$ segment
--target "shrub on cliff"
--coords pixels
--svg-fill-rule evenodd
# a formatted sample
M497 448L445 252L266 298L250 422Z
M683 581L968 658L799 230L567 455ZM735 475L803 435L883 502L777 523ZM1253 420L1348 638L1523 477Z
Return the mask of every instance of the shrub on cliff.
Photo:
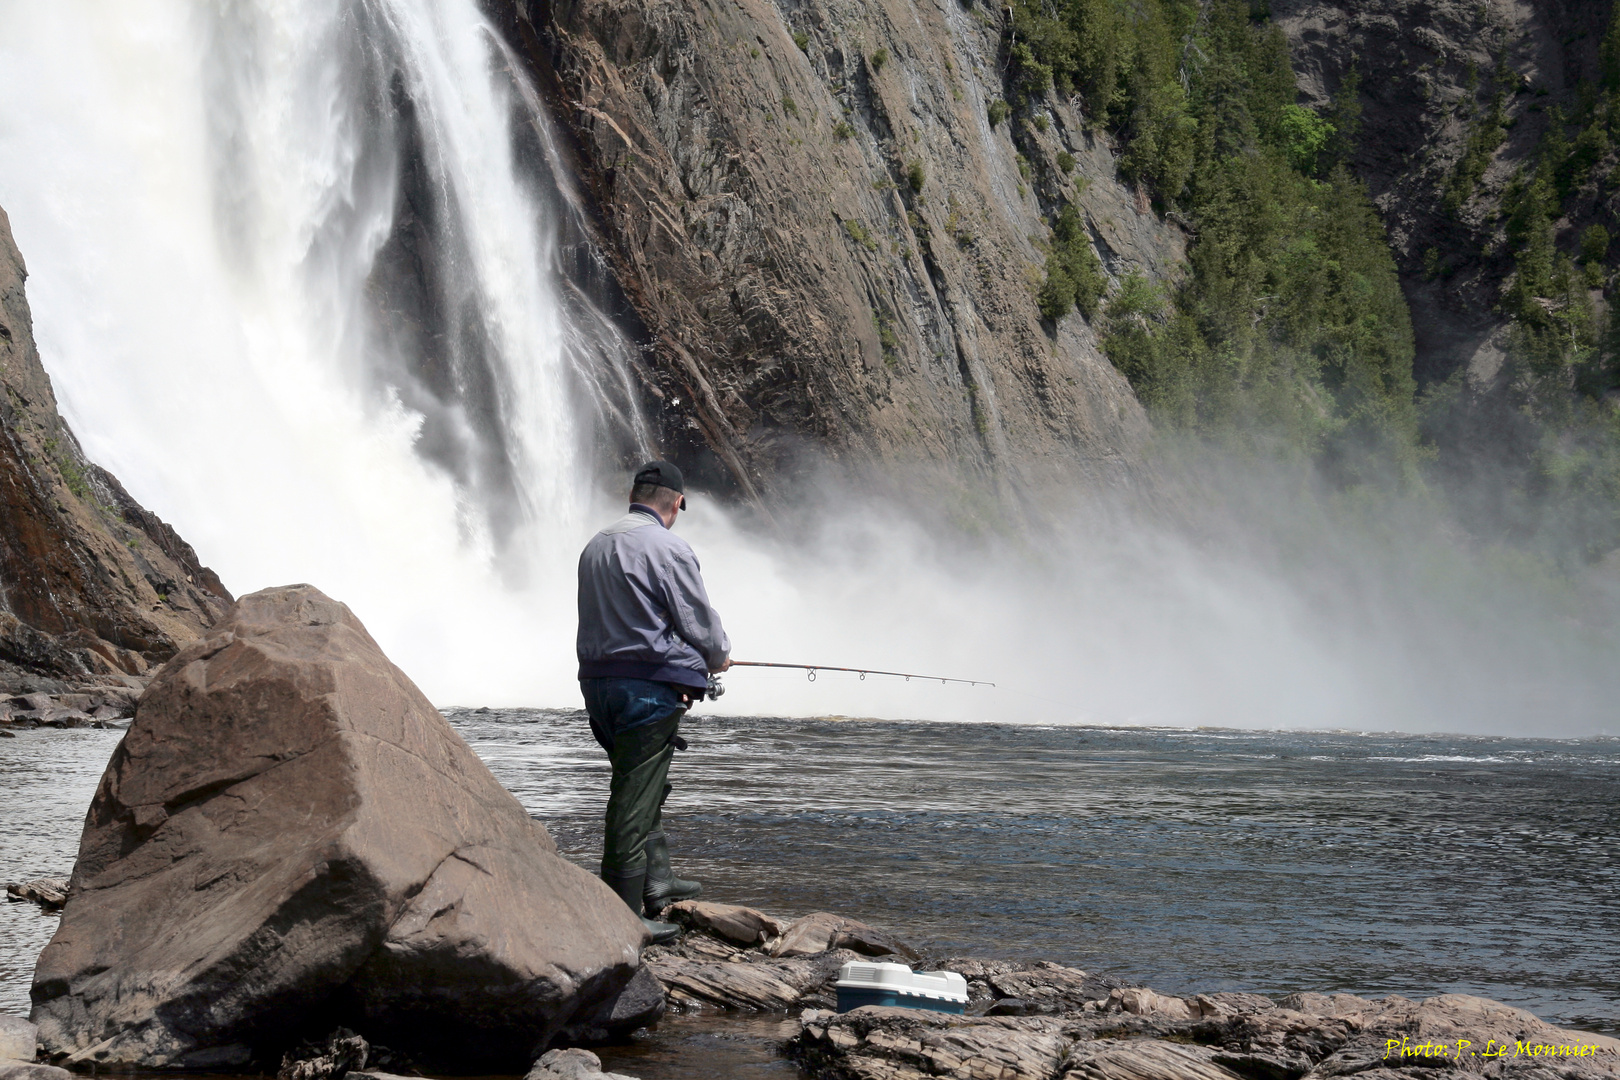
M1101 268L1079 211L1072 203L1065 205L1054 226L1053 240L1046 264L1046 277L1037 297L1043 316L1055 323L1077 307L1088 320L1096 315L1098 302L1106 288Z

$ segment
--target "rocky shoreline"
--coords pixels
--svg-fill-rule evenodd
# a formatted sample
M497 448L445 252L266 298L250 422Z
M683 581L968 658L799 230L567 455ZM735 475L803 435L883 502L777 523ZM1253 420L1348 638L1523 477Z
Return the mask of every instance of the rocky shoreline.
M1174 995L1045 961L926 957L903 940L857 920L822 911L789 920L742 906L688 900L665 910L686 931L675 944L645 948L635 977L613 1000L559 1032L554 1048L538 1059L525 1080L613 1078L585 1047L621 1041L669 1011L798 1015L798 1032L779 1048L809 1078L816 1080L1304 1080L1350 1076L1373 1080L1432 1078L1437 1075L1572 1080L1620 1079L1620 1039L1550 1025L1527 1011L1478 997L1451 993L1417 1001L1394 995L1374 1000L1346 994L1296 993L1277 998L1240 991ZM957 971L968 981L970 1002L964 1015L870 1006L837 1014L835 981L844 962L877 957L909 963L917 969ZM283 1059L279 1080L392 1080L377 1064L418 1076L408 1060L340 1030L325 1045ZM17 1053L0 1065L0 1080L63 1080L71 1074L50 1065L25 1064ZM13 898L59 908L67 882L45 880L7 887Z
M102 728L117 726L133 718L136 703L150 681L148 677L124 675L103 675L88 681L67 682L42 676L0 679L0 737L13 737L14 729L43 727L68 728Z
M1478 997L1448 993L1416 1002L1394 994L1376 1001L1347 994L1295 993L1277 999L1254 993L1165 994L1048 962L947 958L919 962L916 950L863 924L821 912L789 923L744 907L688 902L666 912L688 930L677 944L644 950L644 963L665 987L670 1009L799 1010L801 1030L783 1049L814 1080L1195 1080L1312 1080L1349 1075L1378 1080L1446 1075L1574 1080L1620 1077L1620 1039L1558 1028L1520 1009ZM966 977L971 1001L965 1015L871 1006L836 1014L834 983L842 963L878 954Z

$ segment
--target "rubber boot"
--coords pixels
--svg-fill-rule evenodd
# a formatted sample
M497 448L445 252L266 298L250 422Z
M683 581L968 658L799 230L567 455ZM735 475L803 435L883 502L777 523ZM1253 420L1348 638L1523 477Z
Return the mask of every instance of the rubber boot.
M655 917L667 906L678 901L695 898L701 894L703 888L699 882L676 877L671 870L671 862L665 833L660 829L649 834L644 846L647 857L646 875L643 896L645 912Z
M652 944L665 944L678 938L681 932L677 925L650 919L641 914L646 873L644 868L627 871L611 871L603 867L600 876L610 886L625 904L640 917L643 925L652 938Z

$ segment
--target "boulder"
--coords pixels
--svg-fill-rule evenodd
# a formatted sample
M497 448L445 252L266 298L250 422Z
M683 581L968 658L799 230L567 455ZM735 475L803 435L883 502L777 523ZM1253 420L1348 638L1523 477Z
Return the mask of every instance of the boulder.
M296 1048L285 1053L275 1080L340 1080L349 1073L364 1069L371 1054L371 1047L364 1038L344 1028L338 1028L323 1044Z
M788 924L749 907L692 900L676 902L666 909L663 917L690 929L702 931L744 947L760 945L780 936L787 930Z
M569 1042L601 1043L620 1038L635 1030L655 1023L666 1011L666 990L647 964L643 963L629 983L616 995L587 1013L576 1014L563 1030L562 1037Z
M31 1061L35 1058L37 1050L37 1031L34 1025L20 1017L0 1013L0 1059L15 1061Z
M640 922L601 881L558 856L553 843L404 674L390 663L350 610L309 586L288 586L246 596L215 629L177 654L152 680L131 727L115 751L90 807L60 926L38 961L31 996L46 1056L77 1068L219 1068L276 1064L289 1045L343 1024L424 1064L450 1063L459 1071L512 1072L530 1063L564 1024L614 996L632 977L646 936Z
M839 948L847 948L868 956L898 955L912 962L920 957L913 948L888 934L860 921L825 912L814 912L795 921L767 951L778 957L808 956Z
M636 1078L617 1073L607 1073L602 1070L600 1059L592 1052L579 1048L568 1048L549 1051L533 1064L523 1080L636 1080Z

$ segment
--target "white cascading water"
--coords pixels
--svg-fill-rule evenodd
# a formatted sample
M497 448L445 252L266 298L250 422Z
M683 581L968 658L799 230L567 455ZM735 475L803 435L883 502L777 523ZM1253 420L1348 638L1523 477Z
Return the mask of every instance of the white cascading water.
M570 402L562 310L551 274L554 238L513 162L511 86L495 72L495 41L471 0L195 4L146 0L112 6L68 2L3 5L3 198L27 258L38 339L64 410L90 454L179 527L236 591L307 579L351 604L398 660L441 700L502 699L566 683L572 667L567 575L591 498L585 438ZM467 292L489 354L495 419L513 480L498 511L521 535L491 536L490 486L422 458L423 413L407 404L412 382L385 364L365 291L395 218L403 137L379 121L392 88L409 95L419 125L422 161L456 243L450 288ZM438 426L473 442L485 417L457 416L453 393Z
M306 580L351 605L389 653L439 703L575 706L573 568L578 545L618 509L602 482L648 441L631 389L632 349L559 269L573 211L536 100L471 0L50 0L0 0L0 200L28 262L36 336L65 413L90 455L180 531L235 592ZM798 548L752 538L700 493L683 519L741 656L915 670L998 680L999 690L762 672L734 673L722 711L1004 720L1305 725L1576 734L1605 728L1617 687L1606 636L1555 579L1497 580L1458 563L1445 545L1366 546L1319 522L1284 521L1293 493L1278 489L1276 543L1208 545L1156 528L1075 529L1041 542L1038 557L960 558L944 539L904 522L852 511Z

